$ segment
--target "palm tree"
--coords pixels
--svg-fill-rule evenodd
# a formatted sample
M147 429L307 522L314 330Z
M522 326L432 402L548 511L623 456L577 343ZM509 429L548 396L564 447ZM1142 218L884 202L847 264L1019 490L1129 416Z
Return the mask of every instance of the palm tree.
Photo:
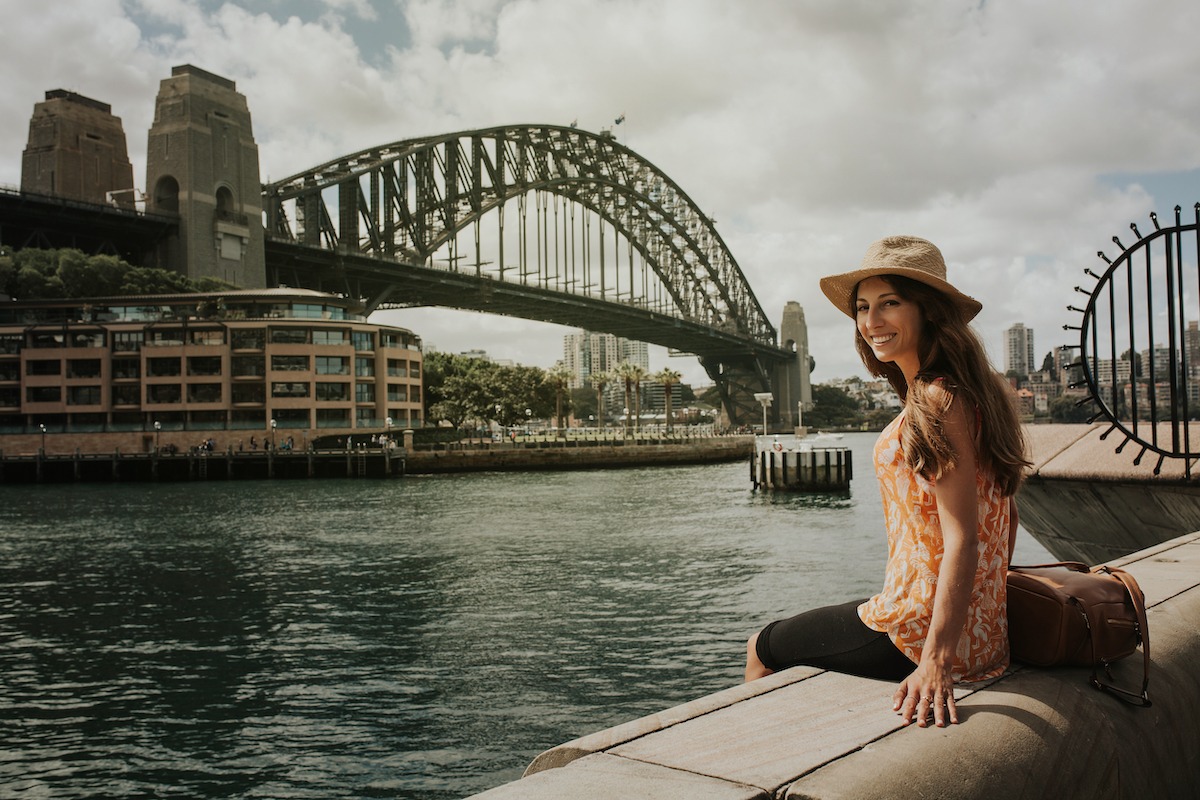
M546 382L554 386L556 397L556 416L558 435L565 436L563 410L563 398L574 374L562 364L558 364L546 373Z
M637 432L640 419L640 384L647 376L646 370L640 366L627 361L617 366L617 373L624 379L626 388L626 405L628 409L628 400L631 389L633 390L634 412L634 432Z
M666 431L669 435L672 429L672 400L673 386L680 383L682 376L680 372L672 370L668 368L665 368L651 376L652 379L662 384L664 388Z
M636 371L640 371L640 368L627 361L623 361L616 366L613 372L620 379L624 382L625 396L625 418L624 422L625 430L625 435L629 436L631 423L629 416L631 393Z
M592 385L596 389L597 407L596 415L599 427L603 428L604 410L603 394L605 386L613 380L613 374L606 371L599 371L591 374L589 379Z

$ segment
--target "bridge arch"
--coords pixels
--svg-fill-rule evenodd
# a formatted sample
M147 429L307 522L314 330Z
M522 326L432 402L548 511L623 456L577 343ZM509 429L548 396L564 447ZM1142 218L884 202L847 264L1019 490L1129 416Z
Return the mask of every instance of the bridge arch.
M313 278L301 262L317 262L316 251L327 252L324 281L356 276L350 291L365 299L369 308L430 303L477 309L484 301L470 299L473 291L493 304L488 310L607 331L697 354L712 378L721 385L731 419L754 418L753 392L769 389L774 371L796 356L794 350L779 347L775 331L713 222L667 174L605 133L597 134L569 127L540 125L495 127L406 140L349 154L263 187L269 261L284 259L293 271L292 286ZM453 296L416 293L400 274L415 269L438 270L448 285L471 288ZM528 313L494 299L520 286ZM588 311L574 317L564 309L573 304ZM538 292L555 296L539 306Z

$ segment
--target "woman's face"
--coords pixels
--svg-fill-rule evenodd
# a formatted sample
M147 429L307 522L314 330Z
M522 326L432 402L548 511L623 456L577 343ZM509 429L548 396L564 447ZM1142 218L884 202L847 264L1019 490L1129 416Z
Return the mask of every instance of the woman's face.
M880 277L871 277L861 282L856 289L856 322L858 331L879 361L895 363L910 381L919 369L919 349L923 318L920 307L914 302L901 297L887 281Z

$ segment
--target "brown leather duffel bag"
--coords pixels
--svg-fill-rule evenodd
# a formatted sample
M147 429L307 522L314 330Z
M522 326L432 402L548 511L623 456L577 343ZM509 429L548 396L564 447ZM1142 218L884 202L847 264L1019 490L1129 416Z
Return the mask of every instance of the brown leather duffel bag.
M1052 564L1010 567L1007 578L1009 639L1013 660L1037 666L1090 666L1092 670L1091 684L1098 689L1114 692L1123 698L1135 698L1141 705L1148 706L1149 638L1144 596L1133 576L1123 570L1101 566L1093 570L1078 561ZM1144 657L1141 693L1130 692L1100 679L1099 671L1102 667L1111 679L1108 668L1111 663L1134 653L1140 643Z

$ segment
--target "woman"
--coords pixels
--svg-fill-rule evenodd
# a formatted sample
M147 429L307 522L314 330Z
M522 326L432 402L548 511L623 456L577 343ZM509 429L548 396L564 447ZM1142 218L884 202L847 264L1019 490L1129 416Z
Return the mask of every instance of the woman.
M982 345L968 324L982 306L947 282L943 256L932 243L914 236L891 236L872 245L858 270L821 279L822 292L857 323L856 347L869 372L887 378L903 402L903 410L878 438L873 457L882 495L889 550L883 590L870 599L814 610L770 624L748 641L746 680L802 664L874 678L901 681L892 700L905 722L924 726L931 714L939 727L958 721L953 692L954 681L987 679L1003 673L1009 662L1004 582L1018 523L1014 496L1026 465L1022 435L1008 386L989 364Z

